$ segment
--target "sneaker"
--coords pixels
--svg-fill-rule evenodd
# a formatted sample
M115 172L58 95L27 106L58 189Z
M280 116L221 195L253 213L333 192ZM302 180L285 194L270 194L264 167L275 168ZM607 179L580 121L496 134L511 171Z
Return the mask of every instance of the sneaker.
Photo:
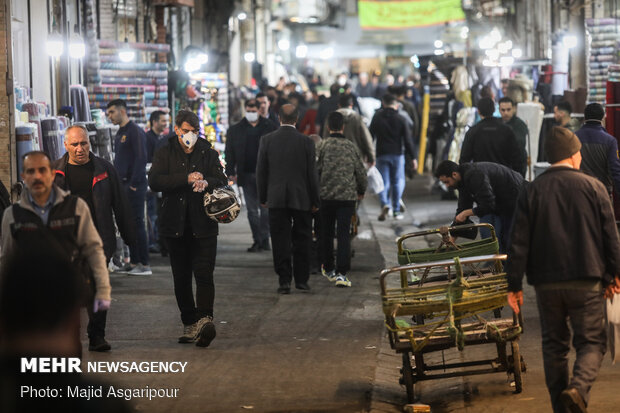
M130 271L126 273L129 275L152 275L152 271L149 265L138 264Z
M400 212L395 212L393 215L395 220L402 220L404 219L404 215Z
M342 274L338 274L335 279L335 283L336 287L346 288L347 287L351 287L351 281L346 277L347 276Z
M119 268L116 264L112 263L111 265L115 268L114 271L116 273L128 273L134 269L136 267L134 266L133 266L129 263L125 263L120 267Z
M336 278L335 270L327 271L326 272L323 266L321 266L321 271L322 275L326 278L331 282L333 282L337 279Z
M93 338L89 340L89 345L88 350L91 351L102 352L109 351L111 348L110 344L106 341L104 337L99 336L97 337L93 337Z
M400 208L399 208L402 213L406 212L406 207L402 199L402 197L399 201L399 204Z
M216 332L212 317L208 316L202 318L196 323L198 331L196 346L203 347L208 347L216 335Z
M196 339L198 331L197 323L193 323L195 324L188 325L184 325L183 334L183 335L178 338L178 343L193 343Z
M388 205L384 205L386 206L383 206L381 213L378 217L378 220L381 221L385 221L387 215L388 215L390 208Z

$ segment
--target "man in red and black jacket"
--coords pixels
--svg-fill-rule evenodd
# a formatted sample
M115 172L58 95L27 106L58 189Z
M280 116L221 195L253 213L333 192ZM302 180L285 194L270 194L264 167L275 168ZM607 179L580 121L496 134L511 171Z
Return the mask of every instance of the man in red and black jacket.
M62 189L67 190L85 200L89 207L94 222L102 241L106 262L109 262L116 249L116 241L115 222L125 243L131 246L135 245L136 240L133 228L133 220L130 208L116 171L112 164L90 152L90 144L86 130L83 126L74 125L66 129L65 136L65 146L67 153L61 158L55 161L52 166L56 170L55 183ZM89 321L87 329L90 342L89 351L108 351L111 347L105 339L105 330L107 311L102 311L95 313L89 312Z

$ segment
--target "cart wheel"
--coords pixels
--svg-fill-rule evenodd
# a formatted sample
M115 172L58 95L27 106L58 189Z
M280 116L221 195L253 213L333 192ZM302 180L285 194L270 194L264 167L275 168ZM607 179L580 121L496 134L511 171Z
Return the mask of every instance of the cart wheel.
M520 355L519 346L517 341L511 341L512 357L512 365L515 382L515 393L521 393L523 389L522 372L522 360Z
M413 371L411 363L411 357L409 351L402 354L403 361L402 376L402 380L401 384L405 385L407 396L407 401L410 405L414 403L414 388Z

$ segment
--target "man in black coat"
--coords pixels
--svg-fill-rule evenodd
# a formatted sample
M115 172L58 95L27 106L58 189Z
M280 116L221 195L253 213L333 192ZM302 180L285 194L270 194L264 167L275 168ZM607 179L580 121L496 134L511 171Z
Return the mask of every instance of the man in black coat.
M115 168L107 161L90 152L90 143L86 129L82 126L74 125L67 128L64 142L67 153L51 165L55 171L55 183L62 189L67 190L85 200L88 206L96 228L102 240L106 262L110 261L116 249L116 226L126 244L133 247L136 242L133 220L130 207ZM89 351L109 351L111 347L105 339L105 330L107 315L107 311L92 312L88 306L89 320L87 330L89 341Z
M281 127L276 131L263 137L260 144L257 167L257 180L259 199L262 205L269 208L269 218L273 252L274 268L279 277L278 293L285 294L290 293L290 284L293 277L297 289L308 290L310 244L312 236L312 212L317 212L319 205L319 194L314 143L306 136L298 132L295 127L298 117L298 109L289 103L281 107L280 112Z
M174 128L176 135L169 138L167 144L156 151L149 175L149 185L154 192L162 192L162 206L160 214L160 235L166 239L173 276L175 294L184 327L183 335L179 337L179 343L191 343L195 341L197 346L207 347L216 335L213 319L214 286L213 277L216 256L218 224L206 215L203 204L204 191L210 191L228 183L217 153L205 139L198 138L199 120L196 114L187 110L180 110L177 114ZM194 301L192 282L192 271L196 281L196 301Z
M501 119L493 116L495 109L495 105L492 99L488 98L481 98L478 104L478 111L482 120L470 129L466 134L462 145L459 163L461 165L468 162L492 162L504 165L518 172L522 172L522 156L523 150L519 146L515 135L511 128L503 123Z
M229 178L237 183L243 190L246 206L248 219L252 233L253 243L247 252L270 251L269 240L269 219L268 210L259 205L256 181L256 167L260 141L263 136L276 130L277 126L269 120L259 115L257 100L250 99L245 102L245 117L239 122L228 129L225 153L226 157L226 172Z
M451 161L447 160L439 164L435 173L436 177L449 187L460 190L455 221L459 223L464 223L468 217L475 215L481 218L480 222L492 223L498 238L500 252L505 253L508 248L516 200L521 189L526 183L519 173L499 164L488 162L467 163L459 165ZM482 237L489 237L489 232L482 232Z
M606 189L600 181L579 171L581 160L579 139L568 129L555 126L545 142L545 152L551 166L522 191L518 199L509 258L506 268L508 279L508 302L517 314L523 302L522 280L525 272L528 281L535 289L541 327L543 360L546 382L554 412L586 412L590 390L598 374L607 346L604 297L619 299L620 287L620 242L611 203ZM568 356L572 340L576 355L572 379L569 373Z

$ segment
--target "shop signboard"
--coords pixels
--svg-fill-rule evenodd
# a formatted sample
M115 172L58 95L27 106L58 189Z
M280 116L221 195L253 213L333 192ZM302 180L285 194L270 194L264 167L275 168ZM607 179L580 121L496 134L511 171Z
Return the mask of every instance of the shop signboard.
M415 0L403 1L381 0L358 0L358 10L360 25L363 29L402 29L442 24L447 22L460 21L465 20L465 15L461 6L461 0Z

